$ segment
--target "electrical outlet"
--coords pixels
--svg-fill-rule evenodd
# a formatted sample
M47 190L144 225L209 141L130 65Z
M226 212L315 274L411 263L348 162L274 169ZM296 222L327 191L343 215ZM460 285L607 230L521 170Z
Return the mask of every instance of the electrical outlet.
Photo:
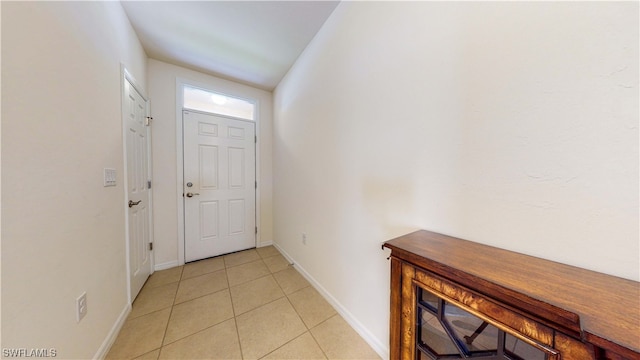
M87 305L86 292L83 292L76 300L77 320L77 322L79 322L86 316L87 312Z
M306 233L302 233L302 242L305 246L307 243L307 235Z

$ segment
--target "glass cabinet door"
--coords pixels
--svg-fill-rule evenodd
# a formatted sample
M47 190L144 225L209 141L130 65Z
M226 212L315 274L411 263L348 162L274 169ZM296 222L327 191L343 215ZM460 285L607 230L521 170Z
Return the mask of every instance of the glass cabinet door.
M417 329L416 354L418 360L427 359L457 359L468 358L491 359L532 360L556 360L555 354L546 351L541 347L533 346L516 335L504 331L463 309L443 299L424 289L418 287L416 312L417 318L416 325Z

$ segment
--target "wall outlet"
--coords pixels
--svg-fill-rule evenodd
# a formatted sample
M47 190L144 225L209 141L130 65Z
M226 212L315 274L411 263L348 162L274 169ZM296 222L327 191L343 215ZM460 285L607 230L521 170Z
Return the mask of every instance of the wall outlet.
M86 316L87 312L87 305L86 292L83 292L76 300L77 320L77 322L79 322Z
M302 242L305 246L307 243L307 235L306 233L302 233Z

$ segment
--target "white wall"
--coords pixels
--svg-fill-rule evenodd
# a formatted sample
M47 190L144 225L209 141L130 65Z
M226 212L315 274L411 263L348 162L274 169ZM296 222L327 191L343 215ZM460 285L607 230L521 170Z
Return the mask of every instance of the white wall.
M274 92L274 236L275 242L335 300L380 353L388 353L388 263L379 245L384 241L417 229L426 229L631 279L640 280L638 214L638 3L529 2L342 2ZM307 246L301 243L302 232L308 234Z
M112 328L128 309L126 276L121 93L121 62L125 65L141 85L146 85L146 56L125 15L119 2L2 2L2 264L2 348L56 348L58 358L90 358L101 355L106 348ZM88 313L80 323L76 323L75 300L85 290L87 294ZM118 174L116 187L103 187L103 167L115 168Z
M153 178L154 217L155 255L156 268L161 269L177 265L180 261L178 247L179 234L177 200L178 202L177 153L176 143L177 137L176 114L176 78L231 95L258 100L259 114L256 130L259 138L258 145L258 195L259 207L258 212L259 242L258 247L273 242L272 185L272 94L266 91L235 83L153 59L148 59L149 93L151 104L151 112L154 122L152 126ZM179 179L181 185L183 179Z

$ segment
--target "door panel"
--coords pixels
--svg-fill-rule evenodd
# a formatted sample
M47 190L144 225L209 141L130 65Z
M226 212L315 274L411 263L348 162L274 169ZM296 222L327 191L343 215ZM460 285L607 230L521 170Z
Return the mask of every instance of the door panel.
M214 190L218 189L218 171L219 167L218 156L218 146L199 145L199 156L200 154L199 163L200 185L201 189Z
M229 189L241 189L246 185L244 169L245 171L244 150L246 149L240 148L228 148L229 159L228 163L229 167Z
M218 206L218 201L200 201L200 218L201 234L202 238L213 239L219 235L219 230L218 221L219 217Z
M228 205L229 213L229 235L235 235L242 234L245 230L244 213L245 215L245 206L244 199L236 199L234 200L229 200L229 207Z
M129 245L130 283L132 301L136 297L151 272L151 252L148 247L150 240L150 191L148 187L149 173L148 151L149 147L148 129L146 125L147 109L146 101L129 82L125 80L125 107L128 111L125 115L126 138L127 176L127 187L128 201L138 204L128 207Z
M187 262L255 247L255 124L251 122L190 111L183 111L184 157L185 261Z

